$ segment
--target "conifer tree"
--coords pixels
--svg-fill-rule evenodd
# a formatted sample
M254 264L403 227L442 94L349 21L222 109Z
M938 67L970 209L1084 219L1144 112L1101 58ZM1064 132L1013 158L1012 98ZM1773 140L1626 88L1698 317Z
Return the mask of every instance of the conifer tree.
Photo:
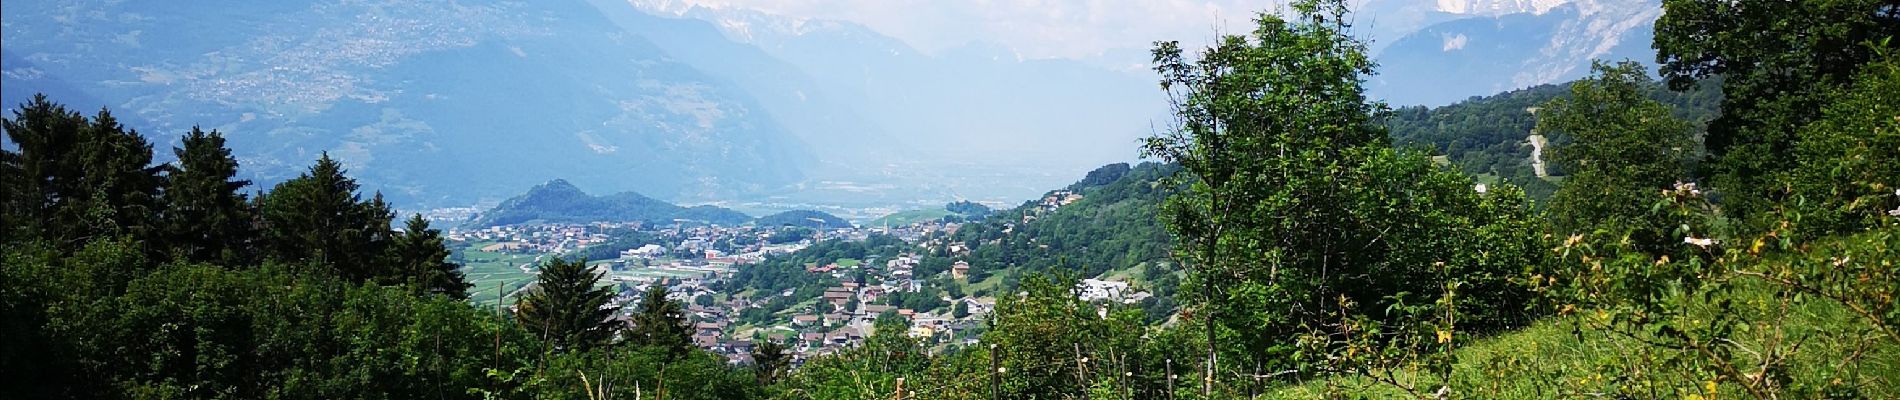
M790 358L783 344L776 341L766 340L755 347L751 353L754 365L756 379L759 385L768 386L776 382L785 371L789 364Z
M172 149L179 160L168 178L166 196L169 203L163 216L166 236L174 258L196 262L215 262L228 266L248 265L254 262L254 243L258 234L252 205L240 190L251 182L235 179L239 165L225 144L225 138L215 130L207 133L196 126L182 140L183 146Z
M359 186L356 181L344 175L343 166L325 153L306 173L278 185L270 192L260 198L260 209L265 228L265 249L269 258L286 262L310 262L334 268L341 276L356 282L370 281L389 277L384 256L392 234L390 226L391 213L379 194L371 201L365 202L355 193Z
M679 303L667 298L667 289L664 284L656 282L645 293L632 319L633 325L628 333L630 342L640 345L658 347L666 350L671 358L675 359L685 354L691 347L691 329L686 320L684 311Z
M430 227L428 221L417 213L407 220L403 232L395 238L392 248L392 256L396 260L398 272L407 278L410 286L420 294L439 294L458 299L466 299L468 285L459 265L446 261L450 253L444 245L439 231Z
M596 286L604 273L591 271L585 264L585 260L571 261L555 257L543 264L535 287L521 299L514 313L529 331L541 336L562 350L582 350L605 342L611 335L613 326L609 319L618 309L607 305L613 297L608 288Z
M19 146L19 151L6 154L7 174L21 185L6 190L8 219L16 222L16 237L35 236L46 239L63 250L74 250L92 240L113 235L130 235L144 240L156 233L154 216L161 206L162 166L152 164L152 145L135 131L127 130L104 108L90 119L47 100L44 95L37 95L0 126L7 139Z

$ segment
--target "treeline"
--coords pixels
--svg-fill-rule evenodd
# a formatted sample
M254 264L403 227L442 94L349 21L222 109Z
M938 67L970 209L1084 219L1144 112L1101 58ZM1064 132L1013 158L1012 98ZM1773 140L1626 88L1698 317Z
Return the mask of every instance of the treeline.
M1533 148L1526 138L1535 131L1538 111L1550 101L1568 96L1570 84L1547 84L1480 97L1441 107L1409 106L1395 109L1386 120L1386 126L1397 147L1426 147L1431 153L1444 156L1463 173L1473 176L1488 176L1520 187L1534 200L1545 202L1558 186L1556 180L1567 174L1561 166L1548 162L1550 155L1545 154L1547 179L1537 176L1532 162ZM1720 78L1716 77L1683 91L1672 91L1659 82L1645 82L1639 86L1645 95L1670 107L1674 115L1695 124L1699 134L1703 126L1718 114L1721 101ZM1572 139L1563 132L1542 133L1551 148L1567 144Z
M631 390L677 398L726 399L756 397L762 390L755 372L728 366L725 358L692 348L684 314L662 295L624 317L603 306L613 297L581 263L557 259L542 267L542 278L512 314L479 308L465 302L467 286L437 230L417 215L394 227L395 215L378 194L364 200L339 163L323 154L304 174L251 196L222 134L194 129L182 138L175 163L154 164L151 144L103 110L89 118L37 95L4 122L0 166L0 341L0 385L8 398L581 398L590 393Z

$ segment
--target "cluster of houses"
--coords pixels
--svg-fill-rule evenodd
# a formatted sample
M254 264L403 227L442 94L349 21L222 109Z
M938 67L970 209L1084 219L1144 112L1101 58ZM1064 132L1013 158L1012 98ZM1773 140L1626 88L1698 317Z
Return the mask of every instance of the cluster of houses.
M781 325L740 330L734 318L742 311L763 305L763 300L721 295L712 289L724 275L770 256L789 254L810 246L816 239L774 245L765 240L778 228L698 226L651 229L662 241L620 251L619 258L600 264L621 286L615 303L630 307L650 285L665 285L669 298L684 304L693 328L693 344L726 357L733 363L748 363L759 339L786 344L796 362L858 346L874 332L875 321L887 313L908 321L906 334L930 344L974 344L984 317L994 311L994 298L941 298L951 306L934 310L913 310L885 304L891 294L924 292L928 276L916 276L922 257L912 253L854 264L807 265L806 272L836 277L840 285L825 289L816 301L828 305L797 314ZM643 228L637 223L596 223L504 226L446 233L450 240L488 242L481 250L495 252L565 252L613 240L609 233ZM968 254L963 244L940 239L955 233L960 224L938 221L899 227L830 229L823 233L830 240L862 240L873 234L888 234L933 250L947 245L950 255ZM1132 290L1127 282L1086 278L1078 285L1077 295L1085 301L1136 303L1150 294ZM1042 199L1042 205L1052 209L1082 199L1079 194L1057 191ZM967 261L955 261L945 273L955 280L967 280L972 267ZM668 279L638 272L636 268L666 268ZM703 305L693 301L703 296L722 300ZM792 291L764 295L792 296Z
M605 242L612 239L606 232L611 229L620 228L626 224L608 223L595 224L545 224L498 226L466 231L452 229L444 235L449 241L462 242L470 241L483 242L495 242L477 249L486 252L521 253L542 253L584 248L591 245Z

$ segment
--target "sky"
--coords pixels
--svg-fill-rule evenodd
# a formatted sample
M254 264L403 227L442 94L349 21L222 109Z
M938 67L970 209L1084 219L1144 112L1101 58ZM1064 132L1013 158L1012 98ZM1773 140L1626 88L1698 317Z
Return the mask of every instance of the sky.
M1159 37L1197 43L1213 36L1217 28L1224 32L1245 31L1253 15L1261 10L1278 7L1281 1L1195 0L762 0L668 0L677 3L716 8L741 8L788 16L858 22L928 53L973 42L998 43L1013 50L1021 58L1090 58L1111 50L1144 49Z
M695 6L724 9L739 8L792 17L856 22L928 53L975 42L999 44L1026 59L1060 58L1085 59L1109 54L1111 58L1125 56L1131 51L1143 56L1155 40L1177 40L1189 45L1207 43L1219 33L1246 33L1257 13L1285 11L1287 0L694 0L628 0L638 3L659 3L664 10ZM1493 15L1516 12L1539 12L1576 0L1346 0L1355 15L1357 35L1374 40L1373 49L1431 21L1430 14Z

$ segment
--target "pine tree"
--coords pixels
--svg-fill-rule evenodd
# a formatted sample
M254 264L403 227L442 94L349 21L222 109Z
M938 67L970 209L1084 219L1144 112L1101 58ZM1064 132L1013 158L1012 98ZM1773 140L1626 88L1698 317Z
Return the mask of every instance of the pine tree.
M439 294L458 299L466 299L468 286L459 265L445 261L451 252L444 246L439 230L430 228L428 221L418 213L407 220L403 233L396 237L391 248L398 270L408 281L410 286L420 294Z
M167 181L166 196L169 203L163 217L166 237L171 248L173 258L197 262L214 262L228 266L251 265L255 257L253 244L258 236L255 221L255 211L245 195L239 191L251 183L246 180L235 180L239 164L225 145L225 138L216 130L206 133L196 126L182 140L183 147L173 148L178 160Z
M390 276L384 256L392 234L390 227L391 213L379 194L372 201L363 202L357 194L358 184L345 175L341 165L325 153L305 174L280 184L259 200L264 227L265 250L269 258L285 262L310 262L333 268L342 276L356 282L384 280Z
M671 360L684 355L691 346L692 331L685 318L685 314L680 304L667 298L668 291L663 283L657 282L646 291L632 319L633 325L628 333L630 342L640 345L658 347L666 350Z
M611 336L613 325L608 319L618 308L607 306L613 295L607 288L596 286L605 273L589 271L584 260L570 261L555 257L542 265L538 280L534 288L522 298L516 309L516 316L527 328L564 350L582 350L604 342Z

